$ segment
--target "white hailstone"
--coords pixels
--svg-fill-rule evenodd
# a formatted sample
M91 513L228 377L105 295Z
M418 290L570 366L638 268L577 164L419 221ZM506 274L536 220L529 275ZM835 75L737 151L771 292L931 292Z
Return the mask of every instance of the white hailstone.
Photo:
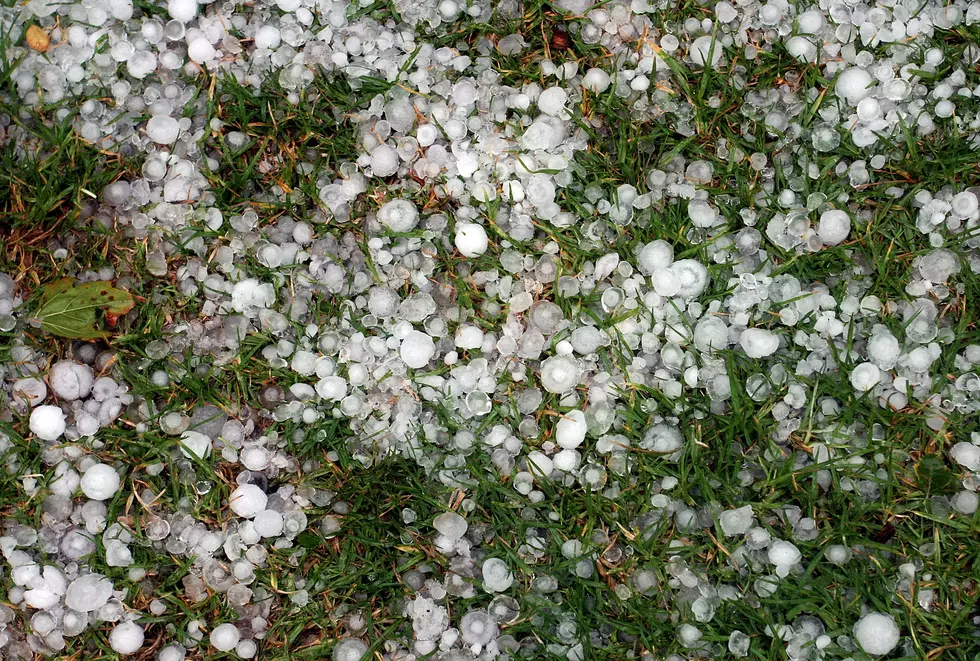
M873 78L864 68L856 67L849 67L840 74L836 82L835 91L837 95L847 101L850 105L855 105L870 94L870 87L873 82Z
M980 447L971 443L965 442L958 442L953 447L950 452L952 458L960 465L972 472L980 472Z
M708 271L704 265L693 259L683 259L672 264L670 270L677 279L679 285L678 296L687 299L695 298L704 292L708 284Z
M481 646L486 645L496 638L498 634L498 625L486 610L474 610L468 612L461 618L459 628L463 642L470 646L477 645Z
M171 18L183 23L187 23L194 19L198 11L198 4L197 0L169 0L168 5L168 12Z
M755 523L754 514L751 505L747 505L740 508L732 510L726 510L719 515L719 524L725 537L742 535L746 533L754 527Z
M541 451L533 451L528 454L527 460L529 470L533 475L547 478L554 471L554 463L552 459Z
M587 90L595 94L600 94L604 92L609 88L611 80L609 74L601 69L593 68L588 70L582 80L582 86Z
M359 661L368 650L368 646L362 641L356 638L345 638L337 643L332 650L332 661Z
M952 507L958 512L965 515L972 515L977 511L980 500L977 493L968 490L964 490L959 492L950 499Z
M251 308L267 308L275 302L275 290L271 283L260 283L256 278L248 278L235 284L232 288L231 297L232 307L239 312L245 312Z
M182 433L180 440L180 450L184 456L189 458L196 457L203 460L210 456L212 449L212 439L206 435L195 431L188 430Z
M662 423L658 423L650 427L645 433L640 445L643 449L662 454L672 454L684 446L684 437L681 431L676 427Z
M582 375L582 368L577 360L569 356L553 356L542 362L540 368L540 381L545 390L554 394L563 394L573 389L578 385Z
M563 88L555 86L547 89L541 92L538 98L538 107L544 114L555 116L560 114L563 110L568 97L567 93Z
M723 52L723 46L720 41L715 41L711 35L704 35L694 40L691 45L689 51L689 57L694 64L700 66L705 66L708 62L709 54L710 56L710 66L714 67L721 59Z
M49 405L42 405L33 410L30 417L29 426L31 432L41 439L47 441L55 441L60 438L66 429L66 416L60 407Z
M159 652L158 661L183 661L186 657L186 649L182 646L178 644L172 644L165 647Z
M756 328L748 328L743 331L739 339L739 342L745 352L749 357L758 359L772 355L779 348L779 337L766 329Z
M892 651L898 644L900 637L900 631L893 617L882 613L872 612L861 618L854 626L854 637L861 648L865 653L872 655L884 655Z
M12 393L14 400L34 406L41 404L46 397L48 392L46 384L42 380L32 377L18 379L13 385L12 389Z
M481 329L471 324L463 324L457 330L455 334L455 345L461 349L468 350L479 349L483 345L485 334Z
M435 353L435 344L431 337L425 333L413 330L402 341L400 347L400 356L403 362L409 367L415 369L420 369L426 366L432 358Z
M950 203L952 212L956 215L962 218L971 218L980 208L980 201L975 193L969 191L963 191L953 197Z
M488 558L483 564L482 568L483 584L485 590L489 592L503 592L510 588L514 581L513 575L504 561L498 558Z
M682 624L678 629L677 634L680 641L686 648L691 648L698 644L702 637L702 632L695 626L688 624Z
M461 223L456 226L456 231L454 241L456 247L462 255L468 258L474 258L480 256L488 249L489 241L487 233L483 226L475 223Z
M159 144L165 145L170 144L177 140L179 133L179 124L177 120L167 115L155 115L147 122L146 127L147 136L153 141Z
M800 33L805 34L816 34L822 30L826 25L826 18L823 12L818 9L810 9L800 14L797 18L797 26Z
M850 374L850 381L855 390L866 392L875 387L881 380L881 376L879 368L874 364L870 362L863 362L855 367Z
M770 562L778 568L789 568L794 566L800 562L802 555L798 548L790 542L782 540L777 540L768 548L768 557Z
M433 521L433 527L442 535L451 540L456 541L463 537L468 528L468 524L465 518L454 512L445 512L435 517Z
M91 391L94 380L93 369L87 365L70 360L62 360L53 365L48 376L48 381L55 395L66 401L73 401L87 397Z
M318 395L323 399L330 401L339 401L346 397L348 390L348 383L343 377L335 376L330 376L322 378L317 384L315 388Z
M79 483L82 491L90 500L101 501L110 499L119 489L121 481L117 471L107 464L100 463L90 466L83 474Z
M416 207L411 201L404 199L395 199L387 202L380 208L377 214L378 221L383 225L395 232L406 232L410 231L416 227L419 215Z
M672 245L663 240L655 240L643 246L640 251L637 257L637 261L640 271L646 275L652 275L659 271L666 271L673 264L674 252Z
M581 410L573 410L562 417L558 422L556 426L555 438L558 445L565 449L575 449L584 441L587 430L587 425L585 415Z
M694 225L703 228L711 228L716 222L718 217L716 212L707 201L694 199L690 201L688 205L688 216Z
M579 468L581 461L581 455L577 450L565 449L554 455L553 460L553 464L554 468L563 472L572 472Z
M382 143L374 148L371 152L370 157L371 171L373 176L380 177L387 177L396 173L398 169L399 159L396 150L386 144Z
M209 40L203 36L199 36L189 43L187 49L188 57L194 62L198 64L205 64L213 60L217 56L217 51Z
M506 201L514 203L522 202L525 198L525 190L520 181L514 180L507 180L502 185L502 198Z
M109 636L109 643L112 650L118 654L123 655L133 654L142 647L144 640L144 633L143 628L134 622L130 621L120 623L114 626Z
M91 612L99 609L107 603L113 592L113 583L107 578L98 574L86 574L74 580L68 587L65 596L65 605L71 609L83 613Z
M841 243L847 239L851 229L851 223L849 215L844 210L832 209L823 212L820 217L817 229L817 234L824 245L836 245Z
M282 514L274 510L270 510L266 509L258 513L253 520L253 525L256 533L265 538L270 538L280 536L284 528L284 518Z
M892 333L887 330L877 332L868 340L867 349L868 356L873 363L883 370L889 370L893 368L898 360L901 352L901 347L899 342Z
M849 560L851 556L851 552L850 549L842 545L832 545L825 551L825 556L830 563L839 566L845 565Z
M251 484L242 484L232 492L229 499L229 505L232 511L239 517L249 519L254 517L261 512L265 510L268 501L268 497L262 489L255 485Z
M217 650L221 652L227 652L233 650L237 645L240 639L240 633L237 627L230 623L224 623L214 628L209 637L211 645Z
M816 62L818 55L818 51L817 47L812 40L802 36L793 36L788 39L785 44L788 52L800 62L808 63L812 63Z
M256 48L269 50L278 48L281 42L281 35L280 31L277 27L269 25L264 25L257 31L253 41Z
M722 350L727 348L729 343L728 336L728 328L724 321L716 316L707 316L699 321L694 328L693 339L696 348L700 351L706 353Z

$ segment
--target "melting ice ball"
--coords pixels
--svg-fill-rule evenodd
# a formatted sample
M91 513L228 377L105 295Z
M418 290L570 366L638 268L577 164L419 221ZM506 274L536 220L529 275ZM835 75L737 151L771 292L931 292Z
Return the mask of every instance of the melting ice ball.
M462 255L468 258L474 258L480 256L487 250L489 243L488 236L485 229L481 225L474 223L462 223L457 226L454 242L456 247Z
M88 468L81 478L80 486L83 493L92 500L101 501L110 499L118 490L121 482L118 473L110 465L99 463Z
M235 489L232 493L229 499L229 505L233 512L238 516L244 518L251 518L255 516L266 509L268 498L266 494L258 486L250 484L244 484Z
M881 655L888 654L897 646L900 636L900 631L891 615L873 612L863 616L854 626L854 636L863 651L872 655Z
M29 425L30 431L43 440L48 441L55 441L66 431L66 416L60 407L49 405L44 405L38 407L33 410L30 417Z
M773 354L779 348L779 341L778 337L766 329L756 328L747 328L740 336L739 342L746 354L752 358L762 358Z

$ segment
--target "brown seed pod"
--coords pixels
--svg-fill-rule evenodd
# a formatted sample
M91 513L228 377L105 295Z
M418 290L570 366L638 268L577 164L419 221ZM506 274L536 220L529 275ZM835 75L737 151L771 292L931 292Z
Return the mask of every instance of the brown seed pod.
M25 40L28 46L33 50L39 52L46 52L50 45L50 37L42 28L36 25L32 25L26 30Z
M567 32L562 28L558 28L556 27L552 34L549 45L552 50L561 51L569 49L570 45L570 38Z

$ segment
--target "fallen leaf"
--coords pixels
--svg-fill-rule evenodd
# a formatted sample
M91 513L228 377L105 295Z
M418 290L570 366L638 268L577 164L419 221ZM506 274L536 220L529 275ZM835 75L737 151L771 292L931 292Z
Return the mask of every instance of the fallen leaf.
M74 285L70 278L65 278L46 286L36 317L44 330L54 335L70 339L91 340L109 337L109 333L96 327L96 311L100 309L104 311L108 320L114 324L118 317L130 311L135 306L135 299L129 292L113 287L105 280Z
M39 52L46 52L50 45L50 37L42 28L36 25L31 25L26 32L25 39L28 46L33 50Z

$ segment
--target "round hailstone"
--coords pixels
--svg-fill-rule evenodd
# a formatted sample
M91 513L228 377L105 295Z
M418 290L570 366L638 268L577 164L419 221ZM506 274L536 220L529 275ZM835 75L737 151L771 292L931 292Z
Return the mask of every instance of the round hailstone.
M465 533L468 527L466 519L455 512L445 512L435 517L433 521L433 527L441 534L449 539L455 541L461 538Z
M579 410L574 410L562 417L557 423L555 436L557 444L565 449L575 449L584 441L587 430L587 425L585 416L583 412Z
M402 341L400 348L400 356L403 362L409 367L415 369L420 369L426 366L432 358L435 352L435 344L431 337L425 333L412 330Z
M229 499L229 505L232 511L238 516L242 518L251 518L255 516L266 509L268 498L264 491L257 486L252 484L243 484L234 490Z
M849 215L844 210L831 209L822 213L817 228L817 234L824 245L836 245L846 240L851 230L851 224Z
M188 57L194 62L200 65L206 64L216 58L217 51L208 39L202 36L199 36L189 43L187 49Z
M704 35L694 40L689 49L689 57L697 66L704 66L708 60L710 54L710 65L713 67L718 64L722 56L723 50L722 44L708 35Z
M684 444L684 437L681 431L676 427L661 423L651 426L646 432L640 444L643 449L662 454L671 454L682 448Z
M861 618L854 626L854 636L858 644L865 653L872 655L884 655L892 651L898 644L900 637L900 631L893 617L882 613L872 612Z
M799 563L803 555L796 546L790 542L782 540L776 540L770 547L768 551L768 557L771 563L777 567L791 567Z
M169 0L168 5L168 12L171 18L183 23L187 23L194 19L198 11L198 4L197 0Z
M579 383L583 371L578 361L570 356L561 355L550 357L541 363L540 372L541 385L549 392L555 394L562 394L575 388Z
M772 355L779 348L779 341L778 337L766 329L756 328L748 328L742 332L739 342L745 352L749 357L758 359Z
M677 295L686 299L691 299L701 295L707 287L709 278L707 268L698 261L691 259L683 259L672 264L670 270L677 279L679 287Z
M485 590L489 592L502 592L507 590L514 582L514 578L506 564L503 560L496 558L489 558L484 563L482 569Z
M188 458L196 457L200 459L205 459L211 454L212 448L212 441L210 437L198 432L187 430L181 435L180 444L180 449L183 455Z
M950 203L952 212L962 218L971 218L980 208L980 201L975 193L969 191L964 191L954 196Z
M240 633L235 625L228 623L224 623L214 628L211 633L209 639L212 646L217 650L221 652L226 652L230 651L236 647L240 639Z
M485 229L481 225L474 223L462 223L456 226L456 232L454 240L455 245L462 255L468 258L474 258L483 254L488 248L489 243L488 236Z
M332 657L333 661L359 661L364 654L368 651L368 646L362 641L356 638L345 638L337 643L334 647L332 653Z
M109 579L99 574L86 574L76 579L68 586L65 597L65 605L72 610L82 613L86 613L98 610L107 603L112 594L114 586Z
M881 380L881 376L879 368L871 362L865 362L856 366L852 371L850 375L850 381L855 390L866 392L875 387Z
M39 379L31 377L16 380L12 389L12 394L15 401L25 402L32 406L38 406L43 402L48 393L46 384Z
M63 411L59 407L50 405L45 405L37 407L33 410L30 417L29 426L30 430L39 438L45 441L55 441L60 438L66 429L66 417Z
M118 491L121 481L119 476L115 469L106 464L99 463L91 466L85 471L81 478L80 485L82 491L90 500L101 501L108 500Z
M380 144L373 149L370 155L371 163L371 169L373 176L380 177L387 177L396 173L398 169L399 160L397 152L392 148L385 144Z
M144 640L144 632L142 628L134 622L123 622L116 625L112 630L109 637L109 641L111 649L118 654L123 655L133 654L142 647Z
M538 107L544 114L555 116L560 114L564 109L568 96L565 90L560 87L552 87L541 92L538 98Z
M732 536L743 535L753 528L755 524L754 514L751 505L732 510L727 510L721 513L718 518L723 534L727 537Z
M146 127L147 136L153 141L159 144L165 145L173 143L179 135L179 124L177 120L167 115L155 115L147 122Z
M802 36L793 36L786 41L786 47L788 52L799 61L805 63L812 63L816 62L818 54L818 49L812 40Z
M283 515L276 511L267 509L257 514L253 520L253 525L257 534L264 538L271 538L281 535L284 527L284 519Z
M467 613L461 618L459 628L463 642L469 645L486 645L496 638L498 634L498 627L496 621L484 610L474 610Z
M395 232L406 232L410 231L416 227L419 215L416 206L408 200L402 199L396 199L385 203L379 210L377 214L378 221L383 225Z
M958 442L953 447L950 452L952 458L960 465L972 472L980 472L980 447L971 443L965 442Z
M280 31L277 27L269 25L263 25L257 32L254 38L253 42L256 48L270 50L278 48L281 42L281 35Z
M601 69L594 68L588 70L582 80L582 84L585 89L595 94L600 94L604 92L609 88L611 81L609 74Z
M90 393L94 380L93 370L89 366L70 360L62 360L53 365L48 376L48 380L55 395L66 401L73 401L87 397Z
M835 87L835 91L837 95L847 101L850 105L855 105L870 94L870 87L873 82L872 76L864 69L860 67L850 67L841 73L837 80Z

